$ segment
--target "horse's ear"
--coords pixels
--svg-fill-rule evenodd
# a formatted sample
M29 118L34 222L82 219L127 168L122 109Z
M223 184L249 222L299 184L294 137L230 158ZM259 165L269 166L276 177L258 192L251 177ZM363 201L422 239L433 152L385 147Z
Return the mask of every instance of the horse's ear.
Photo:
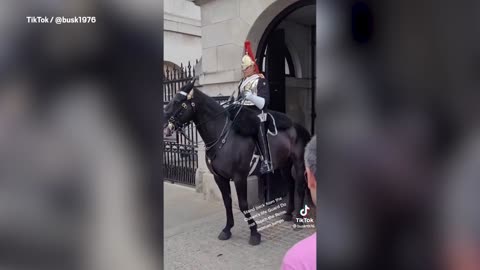
M194 86L190 91L187 96L187 100L188 100L192 99L194 94L194 88L195 90Z
M195 87L194 86L197 79L197 77L194 77L192 81L189 83L189 87L191 84L191 89L187 97L187 99L189 99L193 98L194 91Z

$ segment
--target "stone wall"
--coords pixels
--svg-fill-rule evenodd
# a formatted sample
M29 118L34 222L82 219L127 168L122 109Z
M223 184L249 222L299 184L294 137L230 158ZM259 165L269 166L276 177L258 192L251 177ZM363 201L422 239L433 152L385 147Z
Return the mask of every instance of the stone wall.
M164 0L164 60L171 62L179 66L182 62L185 66L190 61L194 61L202 56L201 33L201 23L200 8L190 1L182 0Z

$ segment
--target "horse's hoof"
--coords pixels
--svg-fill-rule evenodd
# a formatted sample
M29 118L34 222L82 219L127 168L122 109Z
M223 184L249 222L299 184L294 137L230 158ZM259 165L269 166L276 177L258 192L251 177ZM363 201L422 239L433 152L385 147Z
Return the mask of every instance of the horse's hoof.
M228 231L228 232L223 231L219 234L218 239L221 240L227 240L231 238L232 233Z
M293 219L292 215L290 214L286 214L283 216L283 220L286 221L292 221Z
M261 234L257 233L255 234L251 234L249 241L249 244L254 246L260 244L261 240Z

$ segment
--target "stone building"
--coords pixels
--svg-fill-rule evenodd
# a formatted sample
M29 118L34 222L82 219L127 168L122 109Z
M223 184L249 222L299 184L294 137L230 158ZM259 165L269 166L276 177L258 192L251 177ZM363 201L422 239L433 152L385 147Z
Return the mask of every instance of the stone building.
M312 132L314 128L314 103L315 29L315 0L193 0L194 4L200 7L201 13L201 61L197 68L201 90L212 96L223 95L231 95L242 76L240 65L245 40L250 40L260 68L270 83L271 109L287 113L292 119L301 124ZM212 176L206 168L203 160L204 152L200 151L199 156L200 162L197 174L197 189L204 192L208 199L221 200L220 194ZM253 177L249 183L249 200L251 204L258 200L263 200L255 196L262 188Z
M202 53L201 36L201 26L200 7L196 6L192 1L186 0L164 0L164 66L171 68L182 64L186 65L190 61L194 61L200 58Z

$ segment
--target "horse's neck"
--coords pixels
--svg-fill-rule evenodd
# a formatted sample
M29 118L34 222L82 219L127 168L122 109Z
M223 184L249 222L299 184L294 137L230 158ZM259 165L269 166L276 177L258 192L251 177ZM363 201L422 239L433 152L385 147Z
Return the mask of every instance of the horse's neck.
M221 134L225 126L227 121L229 121L227 116L222 107L218 105L219 108L207 108L203 105L197 105L197 110L195 116L193 120L196 126L197 126L197 130L205 143L208 144L213 142L217 140L222 134Z

